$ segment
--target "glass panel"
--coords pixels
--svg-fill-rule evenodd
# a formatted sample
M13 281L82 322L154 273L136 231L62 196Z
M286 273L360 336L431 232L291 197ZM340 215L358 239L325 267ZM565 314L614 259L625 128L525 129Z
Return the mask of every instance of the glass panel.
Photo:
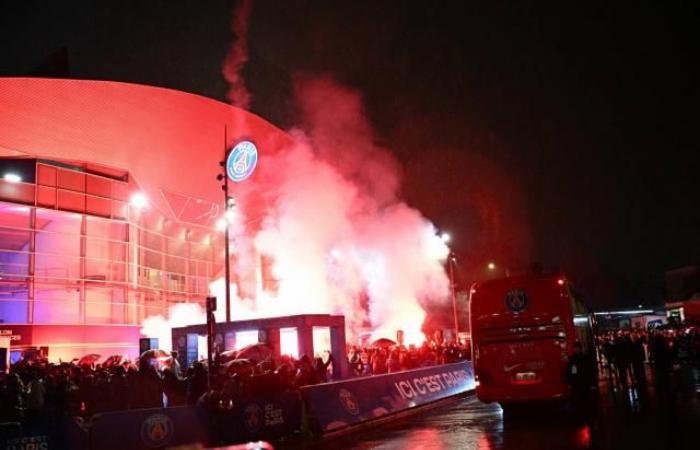
M80 237L81 219L80 215L63 212L37 209L37 224L36 249L37 253L60 255L71 255L80 256Z
M18 281L10 282L4 276L0 285L0 317L4 323L25 323L27 320L27 310L28 288L26 281Z
M21 252L5 250L0 250L0 280L15 279L26 277L28 275L29 253L27 252Z
M123 222L103 219L90 216L86 216L86 236L95 237L113 241L126 241L127 237L127 224Z
M153 250L160 251L164 248L164 237L161 235L150 231L144 230L140 230L139 237L140 238L139 245L142 247Z
M29 259L28 254L31 233L29 229L29 216L30 208L25 206L20 206L4 203L0 203L0 278L9 279L13 279L27 276Z
M76 256L65 256L50 254L41 254L37 252L35 260L35 279L45 281L59 283L73 283L80 279L80 257Z
M117 287L105 287L88 285L86 288L85 296L86 306L86 323L94 324L109 323L123 323L124 311L124 292L123 288Z
M36 323L71 324L79 323L79 309L80 287L78 283L71 285L67 285L63 283L36 283L35 290L35 298L34 321Z
M179 274L184 274L186 271L186 265L187 261L185 258L176 256L168 255L166 263L166 271Z
M258 343L258 330L250 330L248 331L240 331L236 332L235 339L235 349L239 350L246 346Z
M142 266L154 269L162 269L162 256L163 256L160 252L156 252L148 250L142 249L141 254L142 258L141 265Z
M287 355L292 357L296 359L299 358L298 349L298 333L296 327L289 328L280 328L280 353L283 355Z
M85 275L86 279L108 281L124 281L125 272L126 244L122 242L107 241L102 239L86 238L86 257L85 261L86 269Z
M322 358L326 360L331 350L330 327L313 327L312 332L313 338L313 342L314 356Z

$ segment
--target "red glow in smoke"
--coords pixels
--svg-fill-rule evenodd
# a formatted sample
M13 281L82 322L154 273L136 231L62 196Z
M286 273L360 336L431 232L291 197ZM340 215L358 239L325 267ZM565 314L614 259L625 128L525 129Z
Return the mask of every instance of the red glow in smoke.
M247 90L244 78L242 76L241 71L248 59L248 33L252 8L252 0L241 0L234 11L231 28L234 35L234 41L225 60L223 67L223 74L230 86L227 96L233 105L245 109L249 109L251 101L251 93Z
M261 153L259 173L235 191L241 215L233 233L236 244L236 272L250 272L261 254L272 262L272 275L278 280L276 291L263 290L244 278L234 290L241 293L232 310L235 318L311 313L345 314L349 338L369 328L373 338L386 337L395 340L397 330L403 330L406 344L420 344L424 339L421 329L426 313L421 303L427 301L442 301L447 298L449 284L442 265L448 250L433 227L420 213L399 199L398 165L387 149L376 146L372 129L364 115L362 100L358 92L340 85L328 77L298 78L294 88L304 130L292 130L297 142L272 155ZM214 292L222 291L223 285L219 281L212 286Z

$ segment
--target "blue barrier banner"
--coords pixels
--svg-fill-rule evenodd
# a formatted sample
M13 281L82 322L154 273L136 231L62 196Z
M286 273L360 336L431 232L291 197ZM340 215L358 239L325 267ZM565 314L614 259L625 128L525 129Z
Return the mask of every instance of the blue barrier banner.
M475 386L471 361L456 363L417 369L383 375L377 375L330 383L316 385L302 388L302 395L308 407L312 419L316 421L322 432L327 432L402 411L472 390Z
M205 419L196 408L186 407L175 407L171 408L163 408L131 410L98 414L93 419L90 431L90 448L103 450L120 449L146 450L209 442Z
M236 406L229 412L223 413L218 417L219 441L227 444L261 439L268 440L284 436L300 430L302 422L302 403L298 392L282 392L258 396L250 399Z
M41 450L64 449L86 450L88 446L88 432L86 428L72 418L64 418L46 419L42 418L21 425L17 423L11 424L0 424L0 448L4 450Z

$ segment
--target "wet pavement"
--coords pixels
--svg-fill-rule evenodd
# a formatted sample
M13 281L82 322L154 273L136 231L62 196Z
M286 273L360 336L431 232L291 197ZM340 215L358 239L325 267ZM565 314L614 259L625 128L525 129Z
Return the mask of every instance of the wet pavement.
M598 393L592 392L587 413L575 414L560 405L530 405L516 412L505 414L498 404L484 404L473 398L462 399L453 404L415 416L397 423L368 431L363 431L342 439L326 443L323 448L372 449L479 449L617 449L700 449L700 377L698 371L687 367L675 371L661 389L656 389L650 371L647 384L633 388L614 387L611 381L602 376Z

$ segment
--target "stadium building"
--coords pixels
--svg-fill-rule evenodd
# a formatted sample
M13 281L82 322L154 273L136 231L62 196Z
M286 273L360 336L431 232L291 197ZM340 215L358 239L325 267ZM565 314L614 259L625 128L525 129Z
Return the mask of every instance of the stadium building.
M242 140L254 142L262 158L253 177L264 176L264 160L291 141L288 135L251 113L214 100L174 90L118 82L27 78L0 78L0 335L10 336L14 358L30 348L46 352L51 360L67 360L90 353L136 355L141 321L147 316L166 313L170 305L182 302L204 303L211 282L224 272L224 234L215 228L223 213L224 197L217 176L226 151ZM235 273L242 287L263 285L265 264L259 261L252 274Z

